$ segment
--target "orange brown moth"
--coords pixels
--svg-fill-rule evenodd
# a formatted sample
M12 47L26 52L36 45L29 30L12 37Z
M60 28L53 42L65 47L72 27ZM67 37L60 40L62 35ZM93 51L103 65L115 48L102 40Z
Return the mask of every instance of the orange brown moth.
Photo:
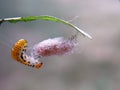
M36 59L36 60L32 57L28 56L26 53L27 44L27 40L23 39L21 39L17 41L14 45L11 51L11 55L13 59L25 65L37 68L38 70L42 65L43 63L39 61Z

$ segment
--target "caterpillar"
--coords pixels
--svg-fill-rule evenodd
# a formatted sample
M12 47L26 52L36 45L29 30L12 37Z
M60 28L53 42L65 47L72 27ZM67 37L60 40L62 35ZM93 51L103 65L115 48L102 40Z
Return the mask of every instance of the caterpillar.
M17 41L13 46L12 50L11 51L11 55L13 59L25 65L37 68L38 70L42 65L43 63L39 61L38 60L33 58L34 57L29 56L26 54L27 44L27 40L23 39L21 39Z

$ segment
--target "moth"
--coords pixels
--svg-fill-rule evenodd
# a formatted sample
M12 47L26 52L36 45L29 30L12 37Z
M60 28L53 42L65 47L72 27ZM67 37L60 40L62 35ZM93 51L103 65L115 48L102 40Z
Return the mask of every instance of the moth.
M68 39L62 38L64 37L59 37L50 39L44 40L43 41L38 43L39 44L35 44L32 48L30 52L30 55L27 55L26 50L27 52L27 40L23 39L18 40L13 46L12 50L11 51L11 55L13 59L23 64L28 66L38 68L36 69L42 68L40 67L44 64L39 60L43 57L46 57L56 55L64 55L73 51L73 49L77 46L76 37L77 36L74 36Z

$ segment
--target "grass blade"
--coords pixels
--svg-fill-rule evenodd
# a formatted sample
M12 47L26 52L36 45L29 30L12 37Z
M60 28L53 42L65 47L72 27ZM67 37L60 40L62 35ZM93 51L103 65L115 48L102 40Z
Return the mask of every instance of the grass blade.
M0 19L0 24L2 24L4 22L16 23L19 22L28 22L36 20L41 20L52 21L62 23L69 26L73 28L79 32L84 36L90 38L88 39L92 39L92 37L88 34L79 28L72 24L66 21L56 17L47 15L42 15L40 16L32 16L20 17L8 18Z

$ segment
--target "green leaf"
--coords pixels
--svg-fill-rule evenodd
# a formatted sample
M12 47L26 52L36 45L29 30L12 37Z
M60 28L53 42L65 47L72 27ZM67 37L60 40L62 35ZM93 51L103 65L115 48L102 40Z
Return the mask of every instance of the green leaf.
M66 21L56 17L47 15L42 15L40 16L32 16L20 17L8 18L0 19L0 24L2 24L4 22L16 23L19 22L28 22L36 20L41 20L52 21L62 23L69 26L73 28L79 32L84 36L90 38L88 39L92 39L92 37L88 34L79 28L72 24Z

